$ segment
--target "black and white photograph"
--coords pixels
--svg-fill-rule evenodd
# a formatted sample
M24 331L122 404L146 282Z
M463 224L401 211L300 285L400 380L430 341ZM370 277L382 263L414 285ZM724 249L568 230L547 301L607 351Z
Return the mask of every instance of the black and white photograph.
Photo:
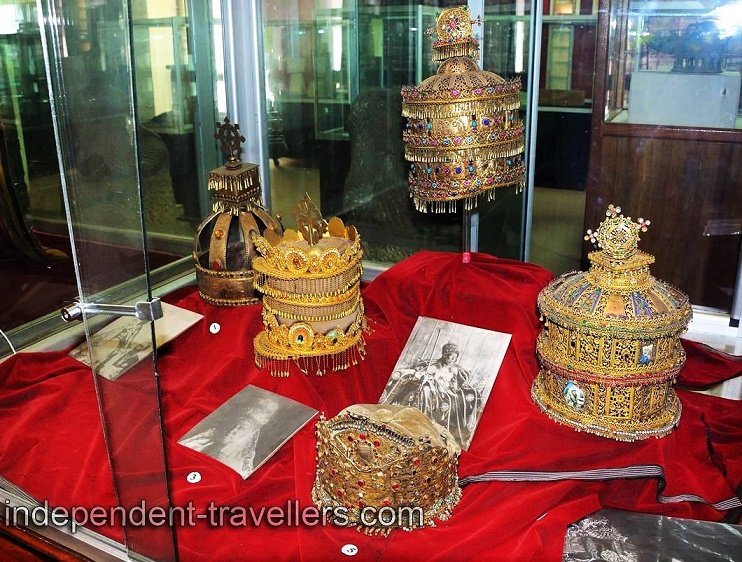
M178 443L219 461L233 469L246 479L263 464L300 429L316 415L318 411L295 401L253 385L250 385L233 396L184 435Z
M97 374L109 380L115 380L144 359L152 355L152 340L150 323L133 317L121 317L108 324L92 335L93 364L94 370ZM162 303L163 316L155 321L155 336L157 348L174 339L201 319L203 315L166 303ZM90 355L87 340L68 352L70 356L91 367Z
M393 404L417 407L432 420L448 429L463 450L468 449L485 405L488 399L511 339L511 334L493 331L426 317L419 316L378 403Z

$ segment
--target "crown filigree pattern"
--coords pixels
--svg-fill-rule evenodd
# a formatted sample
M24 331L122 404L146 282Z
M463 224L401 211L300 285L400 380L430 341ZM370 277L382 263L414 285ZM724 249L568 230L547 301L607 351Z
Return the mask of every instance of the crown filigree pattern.
M597 244L600 250L589 253L590 271L566 273L553 281L538 295L538 306L544 318L544 328L537 341L537 353L541 369L532 389L532 398L549 416L571 427L615 439L631 441L652 436L660 437L672 431L680 417L680 404L672 387L685 361L685 355L679 337L686 329L692 314L688 297L679 290L653 277L649 271L655 257L638 249L639 233L647 231L650 222L642 218L636 222L623 215L620 206L609 205L605 218L596 231L588 230L585 239Z
M417 408L383 405L353 405L329 420L321 419L317 426L317 472L312 494L314 502L320 507L343 507L347 509L350 523L369 533L387 533L393 528L413 529L434 524L434 519L447 520L462 495L457 480L457 467L460 450L448 431L428 419ZM365 507L381 508L416 507L390 526L369 523L360 516ZM401 515L405 510L397 510Z

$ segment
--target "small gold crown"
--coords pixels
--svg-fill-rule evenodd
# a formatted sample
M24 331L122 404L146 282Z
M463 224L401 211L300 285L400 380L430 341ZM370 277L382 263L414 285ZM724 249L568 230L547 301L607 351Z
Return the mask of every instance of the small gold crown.
M255 287L264 294L263 321L265 329L255 339L255 358L259 368L267 367L274 376L288 376L290 361L294 361L304 373L311 371L321 374L328 370L342 370L364 358L365 346L363 338L366 323L360 292L360 280L362 273L362 253L359 236L354 227L346 225L336 216L326 222L308 195L295 208L298 230L287 230L280 234L275 230L266 230L264 236L255 235L252 240L261 256L252 261L256 272Z
M346 509L349 523L370 533L387 533L394 528L412 529L434 524L434 519L448 519L461 496L457 475L457 467L460 450L453 437L446 429L431 421L417 408L388 405L353 405L343 410L334 418L325 420L323 415L317 425L317 471L312 493L313 501L321 508L329 507ZM361 517L362 511L371 507L374 511L371 517ZM415 508L408 511L396 508Z

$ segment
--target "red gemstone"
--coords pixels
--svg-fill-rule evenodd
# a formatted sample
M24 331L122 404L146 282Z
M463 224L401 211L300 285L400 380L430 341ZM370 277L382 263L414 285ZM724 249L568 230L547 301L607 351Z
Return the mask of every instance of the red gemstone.
M421 463L420 459L416 457L416 458L413 459L413 463L415 466L419 466Z
M212 264L212 270L218 271L222 269L221 264L219 261L213 261Z
M399 488L399 484L395 482L391 484L391 488L394 490L397 490Z
M358 487L363 487L365 484L366 483L362 480L358 480L357 483Z
M374 440L373 443L374 447L380 447L381 444L379 440Z
M364 440L366 439L366 435L364 433L360 433L358 436L358 437L360 440Z
M348 441L352 441L351 442L354 440L352 435L348 435L347 437Z

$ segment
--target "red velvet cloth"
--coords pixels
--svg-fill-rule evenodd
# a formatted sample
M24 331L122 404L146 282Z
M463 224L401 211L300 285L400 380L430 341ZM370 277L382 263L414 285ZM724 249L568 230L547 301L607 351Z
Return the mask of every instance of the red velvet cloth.
M667 478L666 495L693 493L715 502L732 496L742 480L742 409L737 402L680 390L683 412L679 428L666 438L625 444L572 430L547 419L530 400L530 386L538 370L534 343L540 328L535 298L552 276L537 266L474 253L470 264L462 264L460 254L422 252L384 272L362 292L370 325L366 360L352 369L319 377L294 371L289 378L273 378L254 367L252 339L262 326L259 306L229 309L209 306L190 288L169 296L170 303L202 313L205 319L160 351L158 362L173 502L184 507L191 500L201 513L211 501L223 506L282 506L296 498L302 507L310 505L316 447L311 422L246 481L218 462L177 444L178 438L247 384L254 384L305 403L331 416L352 403L376 403L418 316L423 315L513 334L511 343L469 451L460 456L460 477L496 470L580 470L644 464L663 465ZM336 527L212 527L205 523L176 529L182 561L260 559L345 560L339 549L348 542L359 546L357 560L474 559L560 560L566 525L603 507L719 521L725 514L698 503L660 504L656 501L657 482L639 479L607 482L483 483L468 485L450 520L432 528L411 532L397 531L383 539ZM62 353L18 355L0 365L0 474L52 505L115 505L115 498L90 371ZM680 381L692 386L703 386L738 375L742 369L741 359L719 354L692 342L683 341L689 357ZM123 425L145 435L153 426L152 416L143 418L133 403L151 378L151 365L142 364L115 383L120 411L131 417ZM115 445L119 456L135 445L121 437ZM203 480L193 485L185 480L190 471L200 471ZM141 466L155 466L157 459L141 458ZM97 529L119 539L119 529ZM221 325L218 335L208 331L212 321ZM124 471L135 481L134 469L124 465Z

